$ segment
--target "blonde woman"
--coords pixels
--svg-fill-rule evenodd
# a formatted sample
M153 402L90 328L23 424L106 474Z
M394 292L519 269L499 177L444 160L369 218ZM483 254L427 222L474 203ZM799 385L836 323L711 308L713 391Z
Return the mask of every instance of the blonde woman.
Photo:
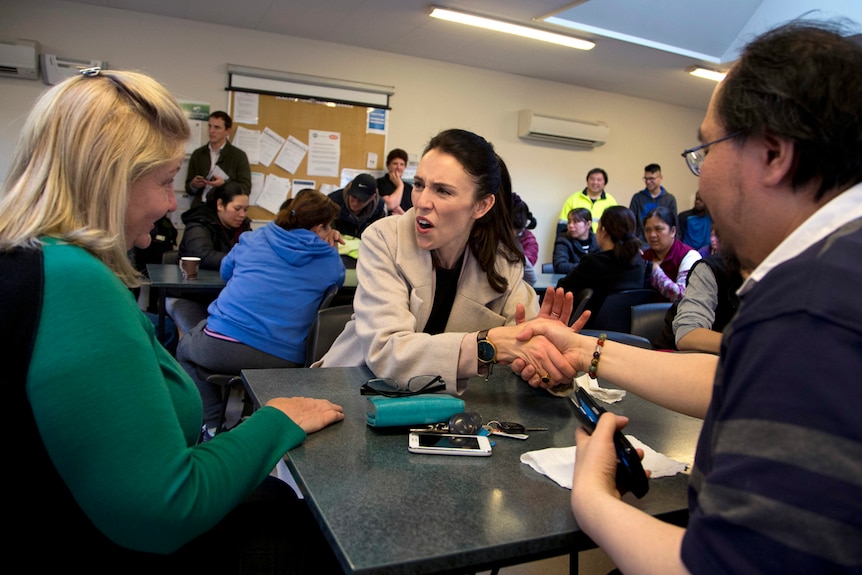
M6 511L14 526L5 546L18 552L34 549L28 560L39 564L47 530L52 554L60 554L65 564L99 573L130 568L183 567L214 573L244 565L265 573L286 557L295 565L316 547L304 534L311 533L304 507L289 487L267 478L285 452L303 441L307 434L343 418L340 407L325 401L297 398L272 400L237 430L206 444L198 444L202 418L201 401L196 386L156 339L151 321L139 311L128 289L140 281L127 256L128 249L148 247L153 222L176 207L173 184L189 134L186 119L167 90L149 77L137 73L91 69L48 90L38 101L26 122L0 199L0 344L15 359L3 380L15 436L6 454L17 466L3 474L6 493L27 503ZM261 552L251 566L245 552L253 544Z

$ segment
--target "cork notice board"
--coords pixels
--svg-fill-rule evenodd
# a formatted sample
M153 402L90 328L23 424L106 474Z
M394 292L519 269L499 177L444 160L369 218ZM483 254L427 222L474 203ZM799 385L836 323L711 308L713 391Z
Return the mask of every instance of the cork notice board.
M369 132L369 110L374 109L362 105L336 104L281 95L258 94L258 124L241 123L242 114L235 114L236 98L231 96L229 114L235 119L230 140L236 143L235 136L238 127L262 133L267 128L286 140L290 135L308 146L310 129L339 133L341 142L337 177L308 174L308 153L303 157L293 174L273 161L268 165L251 161L252 181L261 182L270 174L292 181L296 179L314 181L317 189L327 184L340 188L342 170L358 170L371 173L384 169L386 138L385 133ZM252 204L248 216L254 220L270 220L274 218L274 213ZM292 185L288 198L300 189Z

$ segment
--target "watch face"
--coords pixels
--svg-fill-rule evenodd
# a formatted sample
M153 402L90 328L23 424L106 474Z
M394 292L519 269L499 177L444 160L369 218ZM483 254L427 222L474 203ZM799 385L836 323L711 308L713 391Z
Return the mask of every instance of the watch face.
M480 361L487 363L493 362L495 358L496 352L493 345L489 342L484 340L478 341L478 357Z

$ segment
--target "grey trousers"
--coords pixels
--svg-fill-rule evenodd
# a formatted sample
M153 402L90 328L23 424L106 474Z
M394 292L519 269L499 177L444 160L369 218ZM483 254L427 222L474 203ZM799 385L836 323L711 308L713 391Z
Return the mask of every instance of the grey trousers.
M207 335L203 330L206 325L206 318L181 337L177 349L177 360L195 382L200 392L203 404L204 424L209 428L217 428L221 415L221 387L206 382L208 376L215 374L239 375L241 369L292 368L303 367L303 365L282 359L241 343L224 340Z

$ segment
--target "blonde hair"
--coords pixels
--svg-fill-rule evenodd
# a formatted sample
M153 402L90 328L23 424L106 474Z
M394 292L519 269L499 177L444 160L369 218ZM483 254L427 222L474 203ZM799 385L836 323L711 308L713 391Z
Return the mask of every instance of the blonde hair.
M128 258L125 231L125 219L131 184L158 167L181 156L190 133L187 121L175 100L163 86L148 76L139 73L118 71L101 71L94 75L71 78L51 88L39 98L24 125L8 175L0 193L0 249L6 251L18 247L37 247L42 236L55 237L85 249L101 260L129 287L139 285L139 277Z

